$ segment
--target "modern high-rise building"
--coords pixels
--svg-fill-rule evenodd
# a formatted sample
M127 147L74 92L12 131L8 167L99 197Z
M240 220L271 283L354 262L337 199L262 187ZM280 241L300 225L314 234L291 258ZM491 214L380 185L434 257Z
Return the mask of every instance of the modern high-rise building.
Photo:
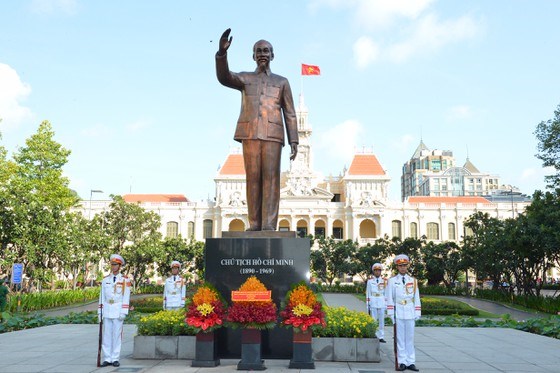
M403 165L401 179L401 200L405 201L408 197L417 196L449 197L470 196L482 196L491 195L506 187L501 187L499 176L481 172L468 158L463 166L456 166L452 151L446 150L429 150L422 140L410 160Z

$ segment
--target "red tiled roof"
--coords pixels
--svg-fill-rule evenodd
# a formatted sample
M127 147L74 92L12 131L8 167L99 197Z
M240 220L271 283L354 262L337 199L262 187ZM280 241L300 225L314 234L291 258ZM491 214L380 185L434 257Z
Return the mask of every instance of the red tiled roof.
M123 196L124 200L129 203L148 202L190 202L184 195L180 194L127 194Z
M354 157L349 169L348 172L349 175L384 175L386 174L378 160L375 155L371 154L356 154Z
M468 196L446 197L419 196L412 196L408 198L408 203L438 203L455 204L459 203L464 204L471 204L478 203L488 204L492 203L485 198L478 196Z
M243 158L243 154L229 154L225 162L219 171L219 175L244 175L246 174L244 166Z

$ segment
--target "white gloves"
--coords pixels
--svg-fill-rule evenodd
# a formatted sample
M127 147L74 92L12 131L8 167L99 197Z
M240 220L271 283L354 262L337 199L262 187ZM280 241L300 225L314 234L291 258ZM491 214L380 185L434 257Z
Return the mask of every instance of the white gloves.
M100 323L102 319L101 316L101 314L96 315L98 316L98 323Z
M120 314L118 318L121 322L122 321L125 319L126 315L127 314Z

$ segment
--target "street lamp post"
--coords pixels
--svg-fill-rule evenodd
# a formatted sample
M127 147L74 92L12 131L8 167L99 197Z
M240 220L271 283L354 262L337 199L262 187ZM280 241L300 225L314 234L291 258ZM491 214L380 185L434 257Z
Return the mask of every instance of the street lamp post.
M92 197L93 193L103 193L103 191L101 190L92 190L94 189L90 190L89 208L88 220L91 220L91 213L92 207L91 205L92 201Z

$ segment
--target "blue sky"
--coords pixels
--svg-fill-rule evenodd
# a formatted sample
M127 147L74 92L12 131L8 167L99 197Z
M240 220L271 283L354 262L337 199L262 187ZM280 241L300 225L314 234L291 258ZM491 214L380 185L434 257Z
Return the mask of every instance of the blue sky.
M357 149L372 148L391 178L390 200L400 200L401 165L410 158L422 138L430 149L452 150L459 166L469 158L480 171L499 175L503 183L519 187L526 194L545 187L543 163L535 157L538 145L533 133L538 122L550 119L560 100L560 76L558 68L560 37L557 26L560 2L551 1L479 0L468 1L386 0L184 1L135 1L21 0L0 3L0 143L11 151L21 147L43 119L52 122L56 140L72 151L65 172L73 189L88 200L91 188L105 192L95 198L128 193L180 193L195 201L214 196L214 176L232 147L237 147L233 134L240 106L240 93L220 85L215 78L214 57L222 31L231 27L233 42L228 54L232 71L254 70L251 47L258 39L269 39L276 51L271 70L290 79L296 103L302 87L313 131L314 168L325 175L339 175ZM300 78L300 63L319 65L323 75ZM288 168L288 148L284 149L283 170Z

